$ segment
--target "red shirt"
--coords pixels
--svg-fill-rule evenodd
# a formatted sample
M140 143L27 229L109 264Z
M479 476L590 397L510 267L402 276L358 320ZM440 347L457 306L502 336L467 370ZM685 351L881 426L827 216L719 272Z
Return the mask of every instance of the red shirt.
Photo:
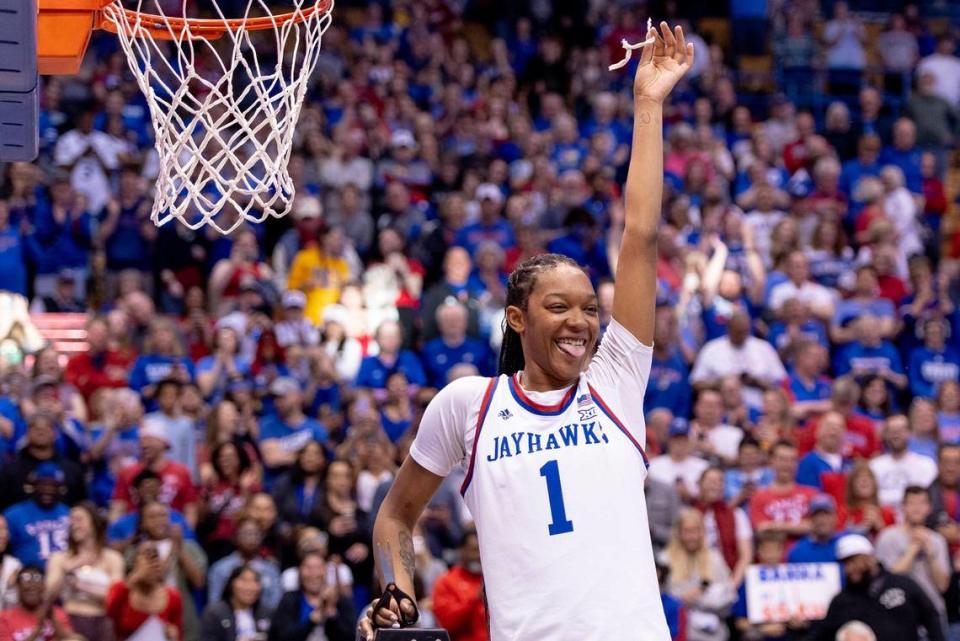
M855 508L846 508L845 520L838 519L838 526L841 528L848 527L852 525L859 525L863 523L865 518L865 510L863 506ZM894 524L896 520L896 515L892 507L888 506L879 506L881 518L885 526L889 526ZM878 534L879 531L871 531L866 533L871 539Z
M182 512L187 505L197 501L197 493L192 481L190 473L184 465L168 460L156 471L161 480L161 489L159 501L176 510ZM136 463L125 468L119 473L111 500L124 502L126 511L130 513L136 511L137 501L133 482L136 477L144 468L144 463Z
M772 487L757 490L751 499L749 505L749 515L752 524L756 527L764 523L771 523L790 525L799 524L806 516L810 499L818 493L816 489L796 484L786 490L778 490Z
M109 350L96 356L90 353L79 353L70 358L65 369L64 377L66 381L75 386L85 399L89 400L90 396L99 388L121 388L127 386L127 377L137 354L131 350Z
M27 639L37 629L37 617L17 606L0 611L0 641L21 641ZM55 605L53 615L63 629L72 632L72 628L66 615L60 607ZM54 626L49 622L45 622L43 630L36 641L53 641L56 637Z
M851 414L846 417L846 428L844 436L844 445L842 454L846 458L854 458L858 457L868 459L879 453L879 442L872 422L869 418L859 415ZM794 430L794 438L801 456L812 450L815 445L816 433L821 417L811 418L804 428Z
M908 292L903 280L896 276L887 274L887 275L878 275L879 296L891 300L895 306L899 307L903 298L905 298Z
M175 589L167 587L168 602L164 610L154 615L136 610L131 607L129 600L130 594L129 588L124 581L118 581L111 586L106 597L106 615L112 620L115 633L120 641L127 639L131 635L152 616L156 616L162 623L175 626L181 639L183 634L183 622L182 601L180 595Z
M481 575L472 574L460 566L456 566L438 578L434 586L433 599L433 609L438 623L449 631L452 641L488 641L485 604L481 594L483 580Z

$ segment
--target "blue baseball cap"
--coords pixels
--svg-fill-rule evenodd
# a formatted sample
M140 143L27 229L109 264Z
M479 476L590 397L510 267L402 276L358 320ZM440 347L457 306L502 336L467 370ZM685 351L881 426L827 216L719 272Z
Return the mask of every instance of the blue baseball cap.
M668 433L670 437L689 436L690 429L688 421L681 417L676 417L671 421Z
M836 512L836 503L833 497L827 494L818 494L811 499L808 506L808 514L812 515L819 511Z
M51 462L44 462L37 466L30 474L31 480L35 482L42 480L52 480L58 483L63 483L65 478L63 472L59 465Z

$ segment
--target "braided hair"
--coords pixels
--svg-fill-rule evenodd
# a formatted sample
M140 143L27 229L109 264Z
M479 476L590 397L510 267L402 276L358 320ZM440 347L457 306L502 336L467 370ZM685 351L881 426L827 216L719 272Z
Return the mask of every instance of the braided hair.
M526 311L530 294L535 286L537 276L547 270L566 265L579 269L583 269L577 262L566 256L554 253L533 256L521 262L509 276L505 306L514 306ZM499 356L499 373L509 376L525 368L525 359L519 334L511 328L504 316L503 325L504 333Z

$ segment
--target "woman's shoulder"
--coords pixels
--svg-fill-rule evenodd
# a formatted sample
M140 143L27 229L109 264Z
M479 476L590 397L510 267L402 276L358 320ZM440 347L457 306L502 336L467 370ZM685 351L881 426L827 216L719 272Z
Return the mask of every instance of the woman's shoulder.
M480 402L491 382L499 377L466 376L453 381L441 388L434 398L430 403L431 406L436 405L442 408L464 408L469 407Z

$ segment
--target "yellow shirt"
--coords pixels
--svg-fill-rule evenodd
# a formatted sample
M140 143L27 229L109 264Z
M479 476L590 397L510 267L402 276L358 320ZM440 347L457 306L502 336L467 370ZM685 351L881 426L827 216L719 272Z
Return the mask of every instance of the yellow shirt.
M338 302L341 289L349 278L349 267L344 259L326 255L315 245L299 251L295 256L288 277L287 288L302 290L306 296L305 316L317 324L321 322L325 306Z

